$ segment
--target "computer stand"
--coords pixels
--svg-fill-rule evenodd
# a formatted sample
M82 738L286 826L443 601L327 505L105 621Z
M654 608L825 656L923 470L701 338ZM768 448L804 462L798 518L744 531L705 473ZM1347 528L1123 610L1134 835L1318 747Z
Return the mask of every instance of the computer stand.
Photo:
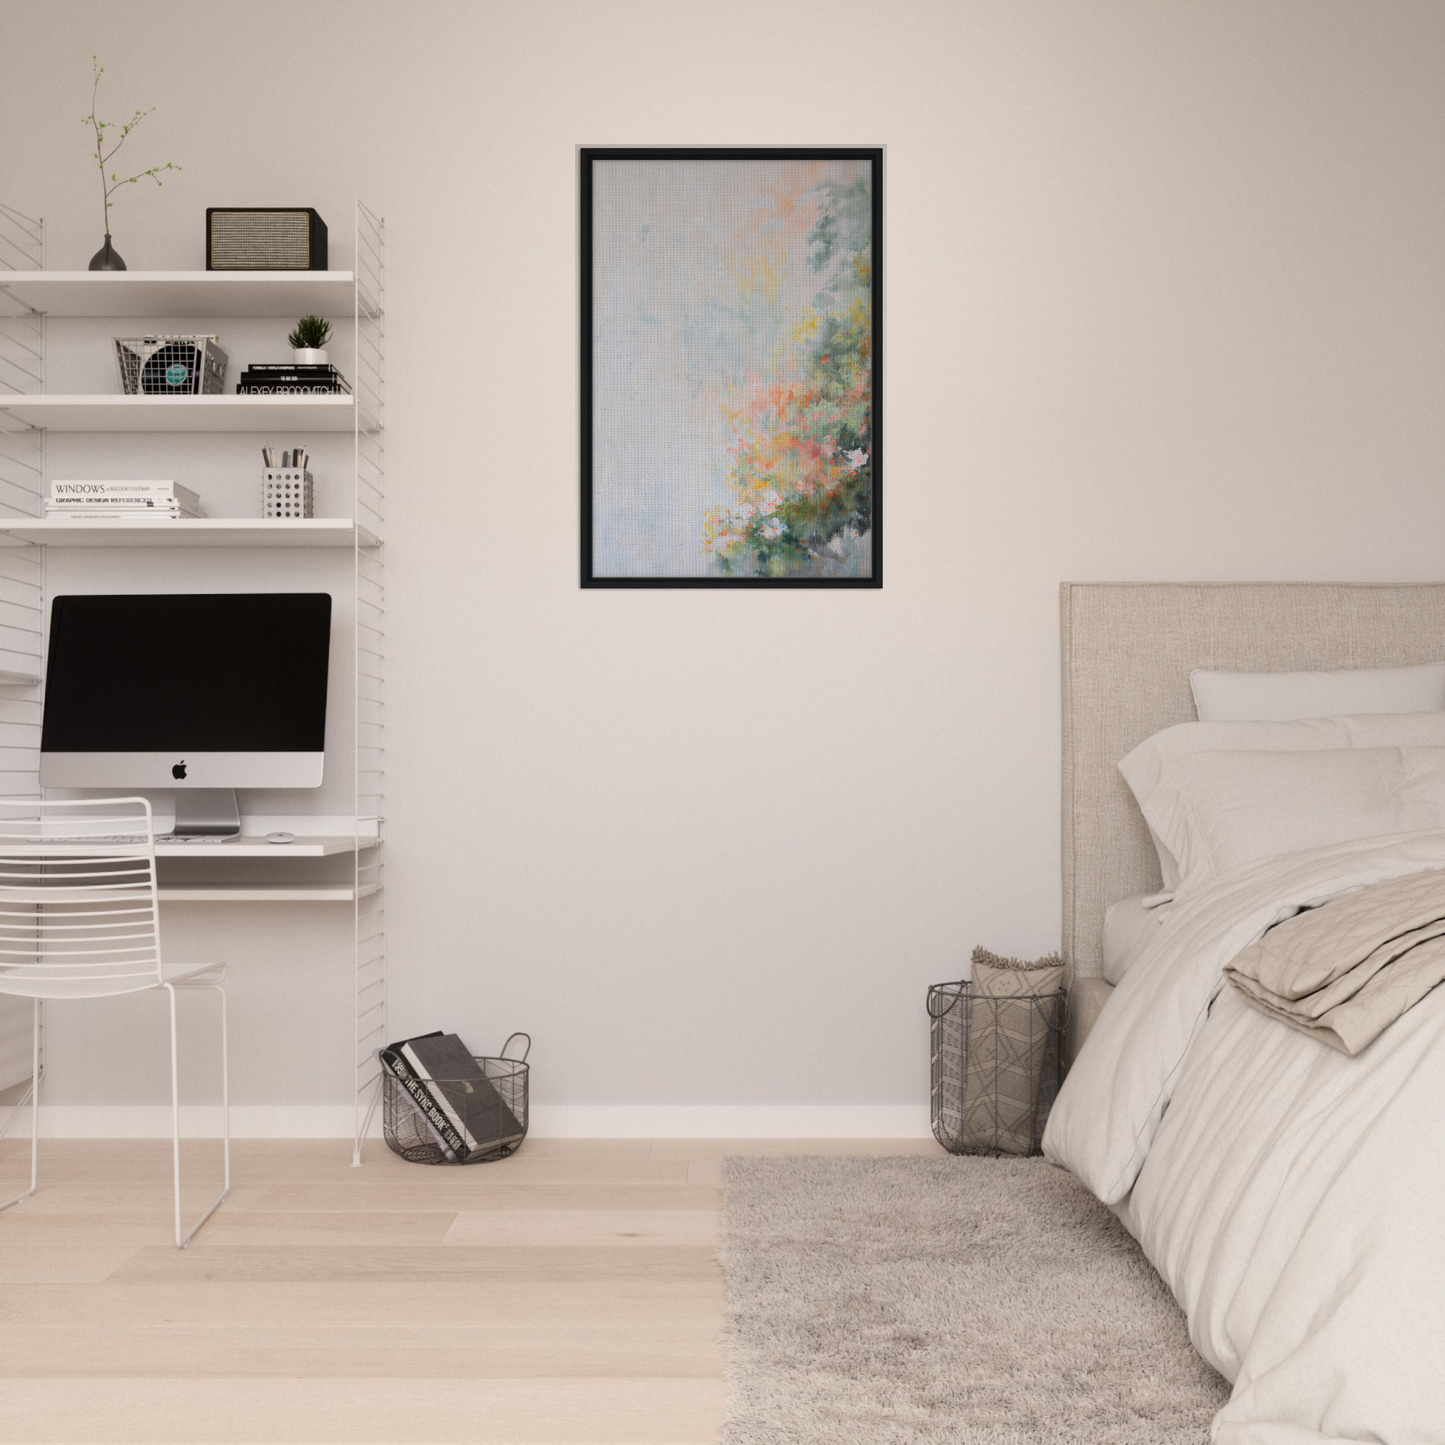
M186 789L174 791L175 817L173 837L232 837L240 834L240 815L235 789Z

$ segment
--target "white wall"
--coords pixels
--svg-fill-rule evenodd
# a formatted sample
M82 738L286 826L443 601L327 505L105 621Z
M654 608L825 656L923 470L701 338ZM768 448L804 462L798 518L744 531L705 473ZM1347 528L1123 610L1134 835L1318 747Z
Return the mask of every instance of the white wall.
M158 105L131 143L137 163L173 159L186 168L161 191L123 194L112 227L131 268L200 265L207 204L315 204L332 226L334 265L349 264L348 208L357 193L387 216L391 633L390 913L396 1031L445 1025L488 1047L519 1025L536 1034L536 1099L555 1106L896 1106L898 1114L810 1115L811 1128L916 1121L926 1093L924 985L959 973L971 944L1035 953L1058 944L1057 585L1061 579L1439 578L1445 451L1445 10L1433 0L1023 3L450 4L12 4L0 48L0 198L47 219L52 266L83 266L100 239L82 116L93 50L104 58L110 114ZM577 584L577 144L886 144L886 585L878 592L580 591ZM300 1105L344 1102L344 960L306 909L279 921L236 908L186 914L187 942L218 935L234 967L242 1101ZM54 1014L54 1097L74 1104L161 1097L159 1074L121 1095L96 1020ZM318 1054L276 1047L266 991L296 980L297 1034L316 1033ZM578 1127L660 1126L657 1116L551 1114ZM803 1115L712 1116L718 1127L796 1123Z

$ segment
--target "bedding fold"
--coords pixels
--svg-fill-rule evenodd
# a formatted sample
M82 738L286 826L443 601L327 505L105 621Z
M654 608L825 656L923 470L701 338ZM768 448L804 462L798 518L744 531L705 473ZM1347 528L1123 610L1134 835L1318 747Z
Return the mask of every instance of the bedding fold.
M1353 1057L1445 980L1445 871L1430 870L1357 889L1279 923L1234 958L1224 969L1226 979L1252 1007Z

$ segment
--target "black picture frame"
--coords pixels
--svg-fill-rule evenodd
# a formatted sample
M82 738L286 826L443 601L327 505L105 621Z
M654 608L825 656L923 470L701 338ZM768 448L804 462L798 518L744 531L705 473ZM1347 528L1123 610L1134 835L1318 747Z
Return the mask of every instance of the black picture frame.
M581 587L588 588L685 587L739 588L881 588L883 579L883 147L580 147L580 543ZM868 576L599 576L594 573L593 483L594 383L594 227L593 165L608 160L665 161L792 160L864 160L870 163L871 218L869 294L871 311L869 425L872 450L868 459L871 484L870 571Z

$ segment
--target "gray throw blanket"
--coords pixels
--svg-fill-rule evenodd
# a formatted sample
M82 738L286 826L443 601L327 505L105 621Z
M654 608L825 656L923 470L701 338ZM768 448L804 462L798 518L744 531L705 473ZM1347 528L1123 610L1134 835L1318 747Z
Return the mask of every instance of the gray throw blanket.
M1353 1057L1445 979L1445 871L1437 869L1411 874L1347 893L1273 927L1226 966L1225 977L1253 1007Z

